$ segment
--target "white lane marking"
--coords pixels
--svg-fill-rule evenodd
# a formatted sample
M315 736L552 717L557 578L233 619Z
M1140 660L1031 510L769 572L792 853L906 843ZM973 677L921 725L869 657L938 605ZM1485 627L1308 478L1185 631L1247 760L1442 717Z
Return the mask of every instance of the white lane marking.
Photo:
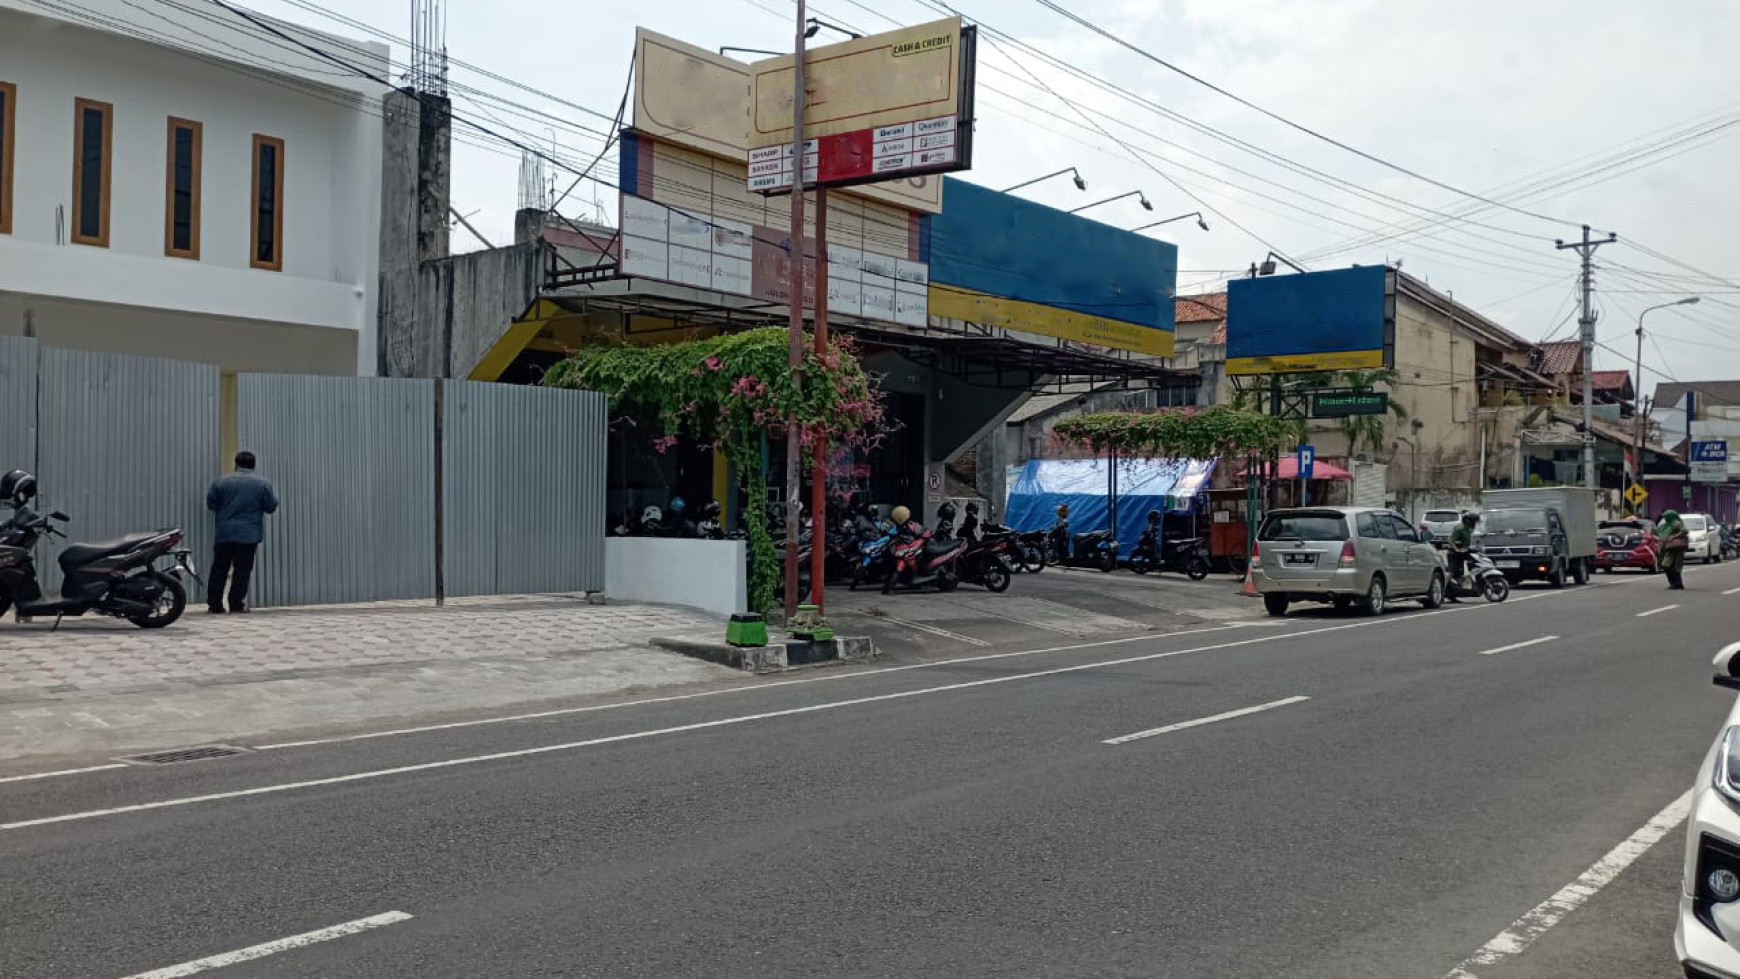
M596 738L354 773L340 776L285 783L2 823L0 832L110 816L370 780L399 775L560 752L844 708L1156 660L1197 653L1247 646L1279 640L1369 627L1384 622L1380 618L1351 624L1280 634L1270 634L1223 643L1068 666L823 703ZM1423 612L1414 617L1423 618L1441 612Z
M0 777L0 784L88 773L102 771L127 768L132 767L122 763L113 763L72 769L51 771L14 776Z
M1186 729L1253 714L1310 700L1309 696L1295 696L1276 701L1142 731L1105 740L1103 744L1118 745Z
M1727 590L1721 593L1724 596L1728 596L1738 594L1740 594L1740 587Z
M639 706L685 701L726 695L762 692L793 686L877 676L910 671L1122 644L1145 640L1156 641L1181 637L1230 631L1241 623L1175 632L1162 635L1143 635L1041 648L952 658L893 667L879 667L844 673L830 673L804 678L618 702L483 718L325 738L251 746L257 751L303 747L520 721L541 719Z
M1444 979L1478 979L1475 970L1494 965L1525 950L1557 923L1596 894L1687 817L1693 793L1688 789L1628 838L1610 851L1572 882L1518 919L1445 975Z
M411 919L412 915L396 911L392 911L265 943L130 976L125 979L175 979L258 959L275 954L356 934Z
M1680 607L1677 603L1664 606L1637 613L1635 617L1649 617L1661 613L1673 610Z
M989 642L950 631L942 628L889 615L874 616L867 613L853 612L851 614L863 617L876 618L914 630L929 633L940 637L981 647L990 646Z
M1493 655L1525 648L1557 640L1561 637L1554 635L1548 635L1531 640L1487 650L1481 651L1479 655Z

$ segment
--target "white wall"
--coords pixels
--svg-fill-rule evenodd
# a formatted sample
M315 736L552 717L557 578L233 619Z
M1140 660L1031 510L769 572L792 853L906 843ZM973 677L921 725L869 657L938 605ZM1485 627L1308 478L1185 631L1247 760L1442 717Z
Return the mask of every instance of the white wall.
M745 542L736 540L720 541L609 536L606 540L606 594L610 599L683 605L726 616L747 610L747 578Z
M35 14L16 0L0 0L0 79L18 85L13 234L0 237L0 293L89 301L356 331L360 350L373 352L380 193L379 87L306 55L296 56L243 22L204 4L127 5L113 0L82 0L69 21ZM74 100L80 97L112 103L110 248L66 244L71 217ZM164 256L167 120L170 115L203 123L201 253L197 261ZM250 268L251 158L255 132L285 140L283 271ZM315 42L384 77L386 49L317 37ZM85 26L77 17L106 18L126 32L180 38L176 43L227 52L223 59ZM373 364L372 352L361 358L365 373ZM2 323L0 332L16 332L16 324Z

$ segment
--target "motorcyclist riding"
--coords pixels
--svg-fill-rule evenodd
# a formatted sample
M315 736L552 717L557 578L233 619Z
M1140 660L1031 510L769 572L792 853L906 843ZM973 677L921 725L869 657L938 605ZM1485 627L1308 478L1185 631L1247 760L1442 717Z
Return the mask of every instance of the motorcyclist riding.
M1450 571L1453 587L1447 590L1449 602L1459 602L1456 596L1456 588L1461 586L1473 544L1474 531L1479 521L1479 515L1472 511L1466 511L1462 516L1458 525L1450 534L1448 548Z

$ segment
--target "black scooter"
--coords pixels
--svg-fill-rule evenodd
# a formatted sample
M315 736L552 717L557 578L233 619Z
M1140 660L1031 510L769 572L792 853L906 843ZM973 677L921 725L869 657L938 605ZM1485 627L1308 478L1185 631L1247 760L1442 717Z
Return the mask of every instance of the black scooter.
M67 545L57 558L64 577L61 597L43 595L31 555L41 537L66 537L51 521L66 522L71 518L56 510L44 516L21 504L0 531L0 614L15 606L19 619L55 615L57 629L61 618L95 612L125 619L142 628L161 628L175 622L185 610L187 595L179 576L195 577L189 550L176 548L185 538L180 528L131 534L107 541ZM168 556L175 563L166 570L158 570L155 562Z

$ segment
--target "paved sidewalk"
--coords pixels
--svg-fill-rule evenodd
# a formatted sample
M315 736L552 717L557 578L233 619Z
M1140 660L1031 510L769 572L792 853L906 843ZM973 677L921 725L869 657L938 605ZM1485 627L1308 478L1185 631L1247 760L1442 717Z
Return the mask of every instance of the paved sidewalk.
M56 632L50 619L27 624L0 621L0 763L30 756L71 756L250 738L285 731L366 724L673 685L742 678L737 672L646 647L653 636L717 637L723 625L702 613L654 605L590 605L580 596L545 595L458 599L441 609L427 602L265 610L242 616L191 613L167 629L149 632L115 620L66 620Z

